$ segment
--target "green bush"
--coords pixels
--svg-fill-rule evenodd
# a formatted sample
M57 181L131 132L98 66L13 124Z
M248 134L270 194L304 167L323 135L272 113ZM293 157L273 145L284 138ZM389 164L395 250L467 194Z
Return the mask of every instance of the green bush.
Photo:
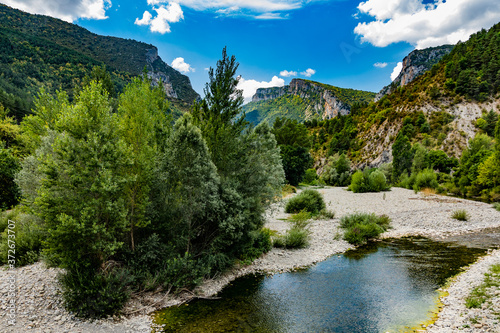
M303 191L299 194L291 198L286 205L285 210L286 213L298 213L304 210L313 214L318 214L322 210L326 208L322 195L316 190L309 189Z
M130 278L125 270L117 270L107 273L98 273L84 269L74 267L60 276L59 281L61 282L64 304L67 310L73 313L78 317L87 318L104 318L115 314L119 312L129 298L130 294L126 286L130 282Z
M369 177L369 183L370 191L374 192L378 192L383 191L388 189L386 178L383 172L379 171L380 170L376 170L370 174Z
M457 210L453 212L452 217L454 219L461 221L467 221L469 217L467 211L462 209L463 210Z
M311 184L318 179L318 178L316 170L311 168L312 169L307 169L304 176L302 180L303 183L307 184Z
M493 205L493 209L494 208L498 211L500 211L500 203L496 202L498 203L494 203Z
M359 170L354 173L352 177L351 184L348 188L355 193L372 192L378 192L387 190L390 188L387 183L386 177L382 171L375 169L366 169L362 172Z
M367 242L368 239L374 238L390 228L390 219L387 215L377 216L375 214L357 213L353 214L341 217L340 226L346 230L343 239L352 244L359 245Z
M264 253L267 253L273 246L271 238L272 231L267 228L263 228L256 232L253 236L254 240L253 245L245 249L241 255L240 254L240 258L244 263L249 264L254 260L259 257Z
M349 189L353 191L355 193L361 193L366 192L368 191L368 187L363 172L359 170L357 170L352 176L351 183L349 187Z
M428 188L437 189L439 185L437 181L437 176L435 172L431 169L424 169L416 175L415 181L413 185L413 188L416 192L424 188Z
M309 243L309 231L298 227L293 227L287 231L284 235L278 235L273 239L273 243L274 247L283 248L294 249L307 247Z
M45 237L45 232L43 228L41 219L33 215L22 212L20 207L13 208L13 210L0 214L0 227L3 232L0 236L0 260L3 264L7 263L9 246L8 239L15 240L16 267L32 264L37 261L42 247L42 241ZM7 227L9 220L13 221L10 236L15 235L15 238L9 238L9 233Z

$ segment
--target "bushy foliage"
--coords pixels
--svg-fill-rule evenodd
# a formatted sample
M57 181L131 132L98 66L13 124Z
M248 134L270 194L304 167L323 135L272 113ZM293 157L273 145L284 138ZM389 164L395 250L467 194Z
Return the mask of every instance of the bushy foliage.
M97 273L91 270L83 269L79 268L70 269L59 277L62 288L62 295L66 309L79 317L92 319L103 318L116 313L120 311L130 296L126 286L129 282L126 272L122 270L113 270L109 272L103 272Z
M312 169L307 169L304 176L302 181L303 183L311 185L312 184L315 182L317 183L318 177L317 173L315 169L311 168Z
M2 232L0 236L0 259L3 264L8 263L8 250L10 249L8 241L14 234L15 246L15 255L17 267L34 263L38 260L42 246L42 243L46 236L43 223L37 216L23 212L21 206L16 206L13 210L1 213L0 216L0 232ZM10 234L7 228L9 219L12 227Z
M390 187L387 183L386 177L383 172L377 169L368 169L368 168L363 171L359 170L353 174L351 183L349 187L354 193L374 192L387 191Z
M469 218L469 216L466 210L461 209L459 210L455 210L452 214L452 218L461 221L467 221Z
M309 153L307 148L299 146L293 146L285 145L280 147L283 169L285 173L286 180L289 184L293 186L297 186L302 180L305 174L306 170L312 166L313 160Z
M412 186L415 191L418 191L424 188L427 188L436 189L439 185L437 181L437 176L435 172L433 170L429 169L425 169L421 171L416 175L415 180Z
M309 189L303 191L297 195L288 200L285 208L285 212L290 213L298 213L304 210L313 214L317 214L321 211L326 208L322 195L316 190Z
M345 229L344 238L347 242L357 245L365 243L371 238L375 238L380 234L389 229L390 225L390 220L387 215L377 216L375 214L355 213L354 214L343 216L340 221L340 226Z
M158 289L172 290L194 287L204 278L222 271L239 259L245 261L251 260L270 248L270 234L263 230L263 211L279 197L284 181L284 174L279 150L274 136L267 125L250 128L240 119L241 91L237 90L236 65L233 56L230 60L224 51L216 70L210 69L205 100L195 106L192 113L181 116L172 129L162 88L153 88L147 79L136 80L125 89L116 102L112 102L102 84L92 81L80 91L72 103L63 92L54 98L42 92L33 115L26 118L21 126L32 143L28 150L33 154L25 158L16 180L22 190L24 201L31 211L44 221L37 219L34 224L43 231L45 257L53 264L67 269L61 279L67 308L82 317L101 317L116 313L123 306L129 292ZM27 223L22 227L33 233Z
M321 175L322 180L328 185L337 186L345 186L349 185L351 176L350 172L351 162L344 153L340 155L336 153L335 155L329 157Z

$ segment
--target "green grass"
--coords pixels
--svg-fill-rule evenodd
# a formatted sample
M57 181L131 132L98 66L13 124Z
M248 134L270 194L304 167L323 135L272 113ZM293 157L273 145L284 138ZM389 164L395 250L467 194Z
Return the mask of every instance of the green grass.
M498 202L493 204L493 208L494 208L498 211L500 211L500 203Z
M485 278L482 284L473 289L469 295L465 300L467 308L481 308L483 304L489 300L493 296L489 289L493 287L500 288L500 264L495 265L491 266L489 272L485 274Z
M466 210L460 209L462 210L457 210L453 212L452 217L454 219L461 221L467 221L469 218L469 216Z
M348 215L341 218L340 225L345 231L343 239L352 244L359 245L366 243L370 239L378 237L382 233L390 228L390 219L387 215L377 216L375 214L359 213L353 213L355 214Z
M274 247L291 249L306 248L309 244L309 240L310 232L308 228L310 223L310 220L313 215L309 212L304 209L302 211L289 217L288 220L292 225L290 229L283 235L276 235L272 238Z

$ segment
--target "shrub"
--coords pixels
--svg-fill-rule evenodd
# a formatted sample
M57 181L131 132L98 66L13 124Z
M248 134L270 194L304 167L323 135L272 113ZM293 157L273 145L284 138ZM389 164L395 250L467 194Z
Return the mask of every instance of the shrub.
M83 269L73 268L60 276L59 280L61 283L63 294L64 304L67 310L79 317L88 318L103 318L115 314L121 309L128 299L130 295L126 286L129 281L129 276L125 270L117 270L107 273L98 273Z
M348 188L355 193L372 192L378 192L390 189L387 183L386 178L383 172L379 170L375 169L366 169L362 172L359 170L354 173L352 177L351 184Z
M500 203L496 202L498 203L494 203L493 205L493 209L494 208L498 211L500 211Z
M307 169L303 178L302 182L306 184L312 184L315 180L319 179L318 178L316 170L311 168L312 169Z
M352 176L351 183L349 187L349 189L353 191L355 193L359 193L366 192L367 188L366 183L363 172L359 170L357 170Z
M344 240L356 245L366 243L368 239L374 238L385 231L390 227L390 219L387 215L377 216L375 214L357 213L356 213L342 217L339 225L346 230L344 234Z
M326 208L322 195L316 190L309 189L303 191L296 196L291 198L288 202L285 208L285 213L298 213L304 210L313 214L318 214L322 210Z
M452 217L454 219L461 221L467 221L469 217L467 211L465 210L457 210L453 212Z
M45 237L45 232L42 225L42 220L36 216L28 214L22 212L19 206L10 211L2 213L0 216L0 227L3 232L0 236L0 261L3 263L7 263L9 246L8 241L8 232L6 228L9 220L13 221L14 228L11 230L16 233L10 235L15 235L15 241L16 263L17 267L31 264L37 261L42 247L42 241Z
M416 175L415 181L413 185L413 189L417 192L422 188L426 188L437 189L439 185L437 181L437 176L435 172L433 170L429 169L424 169Z
M292 227L283 235L276 236L273 240L273 244L275 247L282 248L294 249L307 247L309 243L309 232L308 230L296 227Z
M375 171L371 173L369 177L369 181L370 191L377 192L383 191L388 189L388 187L385 175L381 171L377 170L375 170Z

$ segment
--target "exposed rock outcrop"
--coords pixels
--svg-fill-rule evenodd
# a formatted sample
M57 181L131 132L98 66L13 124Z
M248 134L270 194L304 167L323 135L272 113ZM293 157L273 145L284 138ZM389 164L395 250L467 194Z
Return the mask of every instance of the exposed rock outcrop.
M452 50L454 46L452 45L443 45L441 46L428 48L420 50L414 50L403 59L402 70L390 85L386 86L376 95L375 99L376 101L380 99L385 95L390 94L398 88L408 84L431 68L434 64L438 63L441 58Z

